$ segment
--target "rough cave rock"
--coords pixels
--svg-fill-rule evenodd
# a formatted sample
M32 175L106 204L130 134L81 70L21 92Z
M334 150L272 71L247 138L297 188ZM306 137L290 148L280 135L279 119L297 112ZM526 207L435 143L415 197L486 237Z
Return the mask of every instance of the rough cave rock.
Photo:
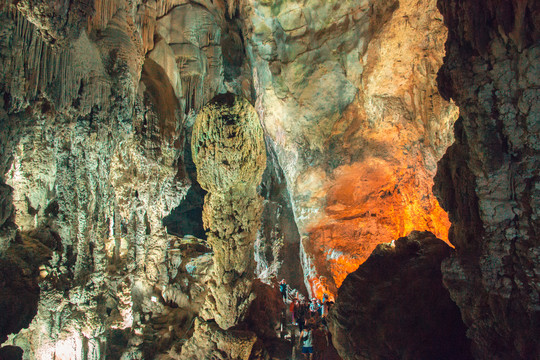
M333 340L341 356L345 359L472 359L470 352L470 342L465 335L465 326L461 320L458 307L450 298L449 294L442 282L441 263L453 251L450 247L431 233L413 231L407 237L403 237L391 243L378 245L368 259L354 272L348 276L339 290L338 298L330 316L329 325L332 330Z
M441 261L442 281L421 274L444 300L444 287L459 309L448 322L464 323L474 359L534 359L540 357L539 151L540 3L534 0L302 0L3 0L0 4L0 283L0 356L28 359L248 359L291 358L293 352L281 314L259 315L263 308L279 313L285 306L274 288L283 277L296 295L321 298L325 293L344 310L362 300L344 286L378 246L424 230L454 247L421 258L434 266ZM335 315L346 326L333 326L335 347L350 354L350 328L358 319L344 319ZM412 348L429 351L414 338L412 344L392 343L400 357ZM381 288L383 269L365 281L373 289ZM379 356L382 338L365 345L371 357ZM410 293L404 277L396 276L393 285ZM412 308L410 316L436 308L439 304ZM384 336L391 329L378 327Z

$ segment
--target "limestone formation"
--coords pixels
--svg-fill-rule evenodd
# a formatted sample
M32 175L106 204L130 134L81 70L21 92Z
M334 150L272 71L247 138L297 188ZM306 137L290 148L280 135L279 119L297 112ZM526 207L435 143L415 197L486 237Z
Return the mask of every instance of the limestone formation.
M176 88L181 85L182 95L188 110L192 108L198 109L215 94L223 83L220 40L221 36L221 29L215 17L208 8L194 3L184 2L184 4L173 8L157 22L156 32L164 39L152 53L159 59L164 59L161 54L154 54L161 48L166 48L173 56L174 66L165 67L171 83ZM177 79L180 75L181 81Z
M441 98L437 91L436 74L442 63L446 31L435 0L340 1L310 0L301 4L296 1L256 2L246 7L249 45L258 101L256 106L269 137L268 143L282 167L287 185L295 221L302 239L300 256L308 290L321 298L323 292L335 292L347 274L355 270L369 255L376 245L406 235L413 229L433 231L439 238L446 239L449 222L431 192L437 162L452 140L452 126L457 116L457 107Z
M195 328L195 332L190 342L184 345L181 358L190 359L243 360L247 360L252 359L251 355L257 338L253 332L237 330L227 331L224 330L214 323L204 322L196 319Z
M465 326L462 321L457 307L442 284L441 261L450 255L452 249L431 233L416 231L391 243L378 245L369 258L354 272L347 277L339 291L337 301L330 314L330 326L333 337L333 342L343 359L471 359L469 340L465 336Z
M456 254L443 263L443 279L453 299L459 306L473 344L474 356L479 359L531 359L540 357L539 326L540 304L539 300L540 226L538 211L540 203L539 171L538 162L539 155L540 105L539 76L540 4L536 1L463 1L438 2L449 31L446 59L439 75L439 88L444 95L453 99L460 108L460 124L456 128L456 142L448 151L439 165L435 189L452 222L450 238L456 249Z
M275 298L251 301L255 293L272 298L272 289L264 287L282 278L305 295L336 294L341 282L362 263L379 243L385 243L416 230L429 230L444 241L451 221L449 240L457 250L443 265L443 278L466 323L477 359L538 358L538 138L538 4L531 0L448 0L408 0L279 0L0 0L0 268L0 306L11 314L0 318L1 356L21 356L25 359L164 359L218 357L289 358L290 342L276 339L276 317L268 317L268 326L256 332L252 316L264 306L279 311ZM455 137L455 141L439 164L435 190L449 217L431 192L437 162ZM252 287L255 276L267 285ZM446 50L446 61L436 81Z
M199 182L208 193L205 198L203 217L209 243L214 251L214 277L209 284L209 295L202 314L206 321L213 320L223 329L227 330L242 320L252 299L251 288L254 266L253 254L256 235L262 211L262 199L256 192L256 187L259 183L266 165L266 154L262 130L257 114L247 100L235 98L233 94L224 94L217 97L201 110L194 125L192 139L192 150Z
M56 243L44 243L50 253L46 259L39 258L19 263L23 272L39 280L39 301L34 308L38 313L27 328L19 332L14 328L8 342L23 349L25 359L80 358L120 357L127 347L136 348L132 352L142 354L141 335L151 327L149 321L154 299L170 284L166 264L170 240L160 220L177 205L186 191L186 179L176 178L177 170L174 165L180 153L177 142L181 116L176 105L165 109L149 95L144 79L139 84L144 57L129 8L120 4L99 30L99 36L83 28L78 32L62 32L58 26L62 17L39 22L25 10L12 7L2 8L2 63L0 74L2 81L2 161L2 202L9 201L2 211L1 256L4 260L28 233L40 241L24 245L34 250L49 233ZM70 9L61 7L47 8L50 2L37 2L44 5L26 9L47 17L48 9L65 12L67 18L85 15L76 12L78 4ZM38 284L22 281L16 285L2 282L2 293L16 286L21 294L33 292ZM21 309L21 323L27 320L28 311ZM7 306L13 310L17 299L11 298Z

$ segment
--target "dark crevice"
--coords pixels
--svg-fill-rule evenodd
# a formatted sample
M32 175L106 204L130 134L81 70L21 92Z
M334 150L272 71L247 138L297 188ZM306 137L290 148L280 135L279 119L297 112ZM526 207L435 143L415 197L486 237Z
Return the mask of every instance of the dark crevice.
M202 215L204 201L204 197L207 192L201 188L197 180L196 168L192 158L191 145L191 134L186 135L186 143L184 147L184 156L183 156L185 168L192 185L185 197L181 202L178 207L172 210L170 214L163 219L163 224L167 229L167 233L180 237L187 235L192 235L198 238L206 240L206 234L203 226Z

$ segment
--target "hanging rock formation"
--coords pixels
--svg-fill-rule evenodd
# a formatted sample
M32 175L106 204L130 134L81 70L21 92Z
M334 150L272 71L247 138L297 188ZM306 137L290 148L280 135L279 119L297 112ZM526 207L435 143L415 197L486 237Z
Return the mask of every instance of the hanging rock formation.
M452 140L452 126L457 114L457 108L439 96L436 83L436 73L442 63L446 31L435 0L336 1L312 0L301 3L288 0L276 2L256 1L245 8L247 27L248 51L254 71L254 85L258 98L256 106L268 135L268 143L282 167L290 196L295 220L302 239L300 254L308 288L312 294L321 297L323 292L335 293L344 278L366 259L378 243L391 241L416 229L433 231L439 238L446 239L449 222L431 191L437 162Z
M453 224L450 233L450 239L456 248L456 254L443 263L443 279L453 299L459 306L473 344L474 354L477 359L534 359L540 357L540 343L537 338L540 331L539 269L540 265L540 172L538 164L540 153L540 62L540 4L536 1L439 1L439 6L449 30L446 59L439 75L439 88L442 94L453 99L460 108L461 120L456 129L456 142L448 151L438 166L435 189Z

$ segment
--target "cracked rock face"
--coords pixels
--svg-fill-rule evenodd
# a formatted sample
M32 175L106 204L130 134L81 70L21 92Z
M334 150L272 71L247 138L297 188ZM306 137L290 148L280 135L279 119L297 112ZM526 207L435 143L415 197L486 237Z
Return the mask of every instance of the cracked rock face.
M438 2L449 31L446 58L439 77L439 88L445 96L452 97L460 109L461 118L456 129L456 142L448 151L439 165L435 189L453 224L449 236L456 249L456 254L443 263L443 279L454 301L458 304L472 340L475 357L481 359L531 359L540 357L539 332L539 308L540 222L538 212L540 201L538 157L540 153L539 62L540 46L539 3L534 1L515 2L463 1Z

